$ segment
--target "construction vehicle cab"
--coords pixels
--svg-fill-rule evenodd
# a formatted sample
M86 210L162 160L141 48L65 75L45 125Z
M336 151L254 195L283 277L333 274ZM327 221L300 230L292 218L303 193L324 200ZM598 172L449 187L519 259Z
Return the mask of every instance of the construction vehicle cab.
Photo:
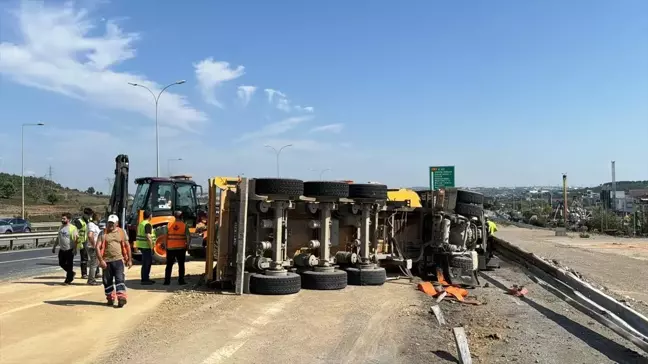
M135 180L137 188L127 215L127 226L131 243L135 240L137 226L143 220L143 211L148 210L152 212L151 224L158 238L154 250L154 259L159 262L163 262L166 258L166 251L163 246L167 225L175 220L172 213L179 210L183 212L183 219L192 233L192 241L189 248L190 254L198 256L204 255L204 246L202 234L193 235L199 214L204 209L198 202L198 195L202 193L202 187L194 182L189 175L167 177L143 177ZM198 244L194 244L193 239L200 240ZM193 252L198 249L203 252ZM137 254L136 248L133 253Z

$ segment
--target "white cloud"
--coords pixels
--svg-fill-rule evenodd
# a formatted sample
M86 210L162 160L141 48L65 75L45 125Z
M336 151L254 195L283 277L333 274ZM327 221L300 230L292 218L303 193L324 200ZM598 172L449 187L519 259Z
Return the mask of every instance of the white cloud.
M247 140L256 139L267 137L271 137L283 134L295 128L301 124L308 121L313 119L313 116L300 116L298 117L291 117L278 122L267 125L259 130L252 132L244 134L235 141L239 142Z
M252 86L242 85L238 87L237 92L238 98L240 99L244 106L248 106L247 105L250 101L257 88L256 86Z
M340 123L335 123L337 124L331 124L319 126L312 129L311 128L311 132L326 132L339 133L343 130L344 125Z
M198 82L199 88L206 102L215 106L222 108L223 106L220 102L216 100L215 93L216 87L223 83L240 77L245 74L244 67L240 65L235 68L230 68L230 64L228 62L220 61L214 61L211 57L194 64L196 78Z
M278 90L267 88L263 90L267 95L268 103L275 106L276 108L285 112L289 112L293 111L310 113L314 113L314 107L310 106L303 107L299 105L292 106L291 100L287 96L286 94Z
M150 93L138 87L128 86L129 81L149 87L156 95L162 87L143 76L114 70L115 66L135 57L136 51L133 45L139 38L138 33L125 33L115 21L94 22L85 9L75 9L72 3L48 5L39 2L23 1L14 12L17 28L18 41L12 42L3 39L0 43L0 73L16 82L26 86L60 94L112 109L136 112L151 118L155 117L154 101ZM164 99L159 105L160 123L189 130L209 119L204 113L190 106L186 98L169 90L165 92ZM97 30L103 27L103 33Z
M263 91L267 94L268 100L268 102L272 104L274 96L276 95L281 98L286 98L286 95L283 93L277 90L267 88Z
M311 113L315 112L314 111L314 108L310 106L302 107L298 105L297 105L294 107L296 111Z

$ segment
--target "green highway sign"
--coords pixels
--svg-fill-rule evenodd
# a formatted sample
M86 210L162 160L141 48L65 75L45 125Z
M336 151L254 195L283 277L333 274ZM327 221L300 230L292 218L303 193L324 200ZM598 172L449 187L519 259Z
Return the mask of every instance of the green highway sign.
M430 186L430 190L437 190L441 188L445 189L448 188L455 188L455 166L431 166L429 169L430 180L429 178Z

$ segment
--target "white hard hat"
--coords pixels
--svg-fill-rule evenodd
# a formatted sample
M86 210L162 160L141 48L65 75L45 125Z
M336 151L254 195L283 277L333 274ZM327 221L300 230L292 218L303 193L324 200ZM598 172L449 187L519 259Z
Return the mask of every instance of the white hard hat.
M110 222L117 224L119 221L119 220L118 216L113 214L109 216L107 221Z

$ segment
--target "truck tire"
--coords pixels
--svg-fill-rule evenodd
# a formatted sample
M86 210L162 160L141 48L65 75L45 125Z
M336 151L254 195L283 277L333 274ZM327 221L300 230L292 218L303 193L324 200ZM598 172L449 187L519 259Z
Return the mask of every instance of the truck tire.
M347 285L347 272L340 270L336 270L325 272L311 271L303 271L301 283L303 289L320 290L337 290L344 289Z
M470 204L483 205L484 201L484 196L483 194L466 190L457 190L457 196L456 201L459 203L466 203Z
M387 186L379 184L349 184L349 198L371 199L378 200L387 200Z
M251 293L263 295L284 295L293 294L299 292L301 288L301 276L295 273L289 272L285 275L279 275L275 276L255 273L250 275L250 289Z
M474 270L475 268L473 262L472 257L464 256L455 256L450 259L450 266L456 268L460 268L466 270Z
M292 179L268 178L255 179L255 193L262 196L273 195L280 195L292 197L298 197L303 195L304 191L304 184L302 180Z
M455 207L455 212L460 215L473 217L480 217L483 213L483 207L478 205L471 204L461 203L458 202Z
M309 181L304 183L304 196L311 197L322 197L345 198L349 197L349 184L341 182L329 181Z
M346 269L348 280L348 285L365 286L378 286L383 285L386 281L386 270L383 268L361 269L357 268L351 267Z
M158 237L153 248L152 254L153 256L153 262L159 264L166 264L166 250L162 245L164 242L164 238L160 237Z

